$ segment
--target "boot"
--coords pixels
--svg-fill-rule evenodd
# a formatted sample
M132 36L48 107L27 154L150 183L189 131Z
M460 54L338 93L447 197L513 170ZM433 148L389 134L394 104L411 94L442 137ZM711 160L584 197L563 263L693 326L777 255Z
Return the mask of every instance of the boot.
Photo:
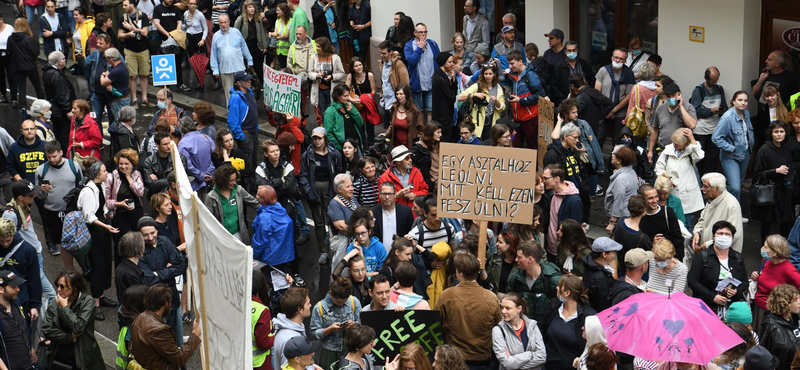
M220 79L216 77L214 77L214 85L212 88L212 90L217 90L221 88L222 87L220 81Z

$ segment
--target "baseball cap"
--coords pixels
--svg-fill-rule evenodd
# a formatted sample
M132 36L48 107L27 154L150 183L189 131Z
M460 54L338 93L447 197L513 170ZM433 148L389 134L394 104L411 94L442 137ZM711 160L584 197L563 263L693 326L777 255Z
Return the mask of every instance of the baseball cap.
M646 251L641 248L636 248L628 251L625 255L625 263L627 267L632 268L636 268L646 263L650 260L654 258L654 253L650 251Z
M253 76L250 74L246 72L242 71L239 71L235 73L234 78L235 82L242 81L247 81L251 80Z
M506 25L508 26L504 26L501 30L501 33L505 33L510 31L514 31L515 29L516 28L512 25Z
M545 36L549 37L551 36L563 40L564 38L564 34L562 30L555 28L554 29L550 31L551 32L544 35Z
M289 359L310 354L318 351L321 345L321 341L315 341L311 342L306 338L302 336L295 336L288 341L285 345L283 351L286 358Z
M316 136L323 137L327 136L327 130L323 127L317 127L312 130L312 137Z
M592 245L592 252L605 252L618 251L622 249L622 245L619 243L607 237L600 237L595 240Z
M12 184L12 194L14 198L21 196L34 195L38 195L41 190L40 186L32 184L30 181L23 179Z
M301 0L290 0L288 1L294 4L299 4L299 1Z
M407 156L412 155L412 154L407 148L405 145L400 145L392 149L391 153L392 161L396 162L404 160Z
M680 90L679 86L675 83L671 83L665 86L664 87L664 94L675 94L679 92L680 92Z
M743 367L744 370L772 370L777 368L780 364L780 360L769 352L764 346L756 345L747 351L745 355L745 361Z
M18 276L14 272L7 270L2 270L0 273L0 286L4 287L8 285L19 286L27 281Z

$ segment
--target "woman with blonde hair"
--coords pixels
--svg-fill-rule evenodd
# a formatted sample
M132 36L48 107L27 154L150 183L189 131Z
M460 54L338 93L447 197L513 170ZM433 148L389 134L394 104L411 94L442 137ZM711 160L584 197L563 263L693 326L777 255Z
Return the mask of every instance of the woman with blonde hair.
M763 143L771 140L767 132L769 125L778 120L787 122L789 113L781 97L779 92L775 86L770 85L763 88L762 99L767 104L758 104L757 116L755 122L753 122L755 137L755 148L760 148Z
M38 99L46 99L39 73L37 62L37 58L40 52L38 39L34 39L28 21L24 18L17 18L14 24L14 31L9 39L8 46L8 51L12 58L15 72L19 106L23 108L28 107L26 96L27 92L26 85L26 78L29 79L35 90Z
M663 173L656 178L654 185L659 198L659 205L662 207L671 207L675 213L677 218L685 225L686 222L681 199L671 193L674 187L671 177L667 173Z
M491 134L491 128L494 124L502 115L506 109L503 89L499 84L499 76L497 68L494 64L488 64L481 68L478 83L469 87L458 96L457 101L471 101L471 111L467 113L472 117L472 122L476 125L475 135L483 141L489 139Z
M464 69L464 73L468 75L472 75L472 73L478 71L471 71L471 67L473 62L475 62L475 57L473 52L466 50L467 39L463 33L459 32L455 32L451 40L454 49L450 52L452 56L460 58L463 62Z
M800 286L800 273L788 259L791 253L787 240L783 237L779 235L769 235L761 248L761 255L763 259L760 270L752 272L750 278L757 282L757 290L754 298L753 313L753 327L755 332L761 336L761 325L765 318L765 313L769 308L768 299L776 287L782 284L790 284L795 287Z
M405 346L401 352L392 359L387 356L384 370L406 370L410 369L421 370L434 370L424 350L419 344L412 343Z
M769 311L766 315L759 336L761 345L780 360L779 366L774 370L789 370L800 343L800 339L794 334L798 327L793 322L792 316L800 313L800 293L796 287L788 284L782 284L774 288L767 299L767 306Z
M683 292L687 283L688 267L681 261L675 258L676 251L674 245L667 239L662 238L655 241L652 248L655 258L649 261L649 266L650 276L647 285L647 289L652 289L654 293L665 295L677 292Z

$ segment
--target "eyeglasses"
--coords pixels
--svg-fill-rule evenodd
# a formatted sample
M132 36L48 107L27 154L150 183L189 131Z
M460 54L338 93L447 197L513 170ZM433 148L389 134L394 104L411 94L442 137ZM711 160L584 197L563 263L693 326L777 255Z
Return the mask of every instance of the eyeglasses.
M355 235L356 237L360 237L369 235L370 234L366 231L362 232L356 232Z

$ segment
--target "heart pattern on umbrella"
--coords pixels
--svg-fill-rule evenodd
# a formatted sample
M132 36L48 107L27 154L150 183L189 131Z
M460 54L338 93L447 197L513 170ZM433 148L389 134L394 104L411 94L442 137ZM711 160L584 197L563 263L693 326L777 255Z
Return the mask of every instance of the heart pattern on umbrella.
M674 337L675 336L684 328L685 322L682 320L663 320L662 323L664 329Z

